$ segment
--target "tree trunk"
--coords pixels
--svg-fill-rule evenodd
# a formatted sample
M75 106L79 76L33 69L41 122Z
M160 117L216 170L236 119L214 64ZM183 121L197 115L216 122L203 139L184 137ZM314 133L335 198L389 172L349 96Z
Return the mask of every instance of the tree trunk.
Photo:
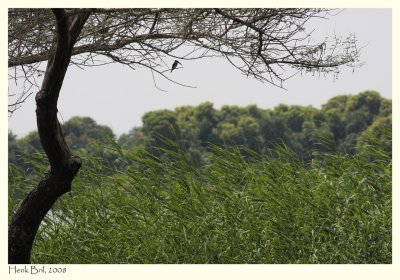
M57 199L70 190L72 181L76 175L82 164L81 158L73 155L66 144L62 130L57 118L57 102L64 78L70 62L73 47L90 13L84 13L72 15L68 15L64 9L53 9L56 21L56 38L54 52L48 61L46 72L41 89L35 97L37 107L36 111L38 131L41 143L49 161L50 165L36 187L26 197L13 217L9 227L8 261L15 264L30 263L31 250L38 229L43 219Z

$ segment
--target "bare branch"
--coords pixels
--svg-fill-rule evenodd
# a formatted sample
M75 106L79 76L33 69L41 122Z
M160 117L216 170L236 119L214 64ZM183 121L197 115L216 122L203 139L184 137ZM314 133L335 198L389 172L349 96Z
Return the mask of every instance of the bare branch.
M283 82L298 72L329 73L337 74L341 66L358 67L360 54L355 37L341 38L334 36L316 44L309 43L312 31L307 32L305 24L312 18L325 18L333 12L327 9L171 9L67 9L63 12L54 10L58 23L55 28L51 12L46 9L9 9L9 58L8 63L10 76L16 81L15 69L26 70L26 66L32 65L30 70L22 74L34 85L34 78L40 74L35 69L37 63L48 61L54 44L54 35L63 19L90 12L90 16L78 37L72 52L71 64L78 67L97 66L112 63L119 63L127 65L133 69L148 68L172 81L162 73L170 67L169 59L193 60L208 57L223 57L244 75L281 87ZM185 54L180 50L185 48Z

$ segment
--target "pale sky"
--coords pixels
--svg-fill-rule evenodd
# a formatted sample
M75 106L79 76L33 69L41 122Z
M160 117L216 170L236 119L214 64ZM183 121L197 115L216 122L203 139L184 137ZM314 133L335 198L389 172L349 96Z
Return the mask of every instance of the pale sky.
M266 83L264 84L242 75L226 61L221 59L208 59L182 62L184 68L172 73L177 81L198 87L194 89L179 86L156 76L157 85L169 92L162 92L155 88L150 71L145 69L134 70L117 64L80 70L72 67L68 70L60 96L58 108L65 121L74 116L90 116L100 124L109 125L117 136L127 132L135 126L141 126L141 116L146 112L159 109L173 109L178 106L199 104L206 101L212 102L217 109L226 104L243 106L254 104L261 108L272 108L281 103L292 105L311 105L318 107L327 102L329 98L341 94L356 94L365 90L375 90L388 99L392 97L392 68L391 9L348 9L335 16L325 20L314 20L311 25L315 30L313 34L317 41L334 34L345 37L351 33L355 33L359 46L363 46L361 60L366 64L353 73L352 69L343 69L337 81L331 76L317 78L310 75L296 76L287 81L283 86L288 90L283 90ZM34 96L32 95L22 107L15 112L8 122L9 128L20 137L36 129ZM170 58L171 65L174 59Z

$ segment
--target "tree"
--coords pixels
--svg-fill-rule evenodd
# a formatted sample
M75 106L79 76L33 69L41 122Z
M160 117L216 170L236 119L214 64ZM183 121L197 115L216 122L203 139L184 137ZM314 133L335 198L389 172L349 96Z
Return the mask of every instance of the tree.
M195 115L196 121L196 125L198 126L199 130L199 135L198 136L200 141L203 146L206 146L208 141L210 140L210 135L212 132L213 127L217 124L218 120L217 111L213 108L213 104L209 102L205 102L196 107Z
M114 134L109 126L99 125L92 119L87 117L73 117L67 121L61 126L66 135L65 139L67 144L74 153L78 153L81 156L89 155L92 156L104 156L104 151L99 149L98 147L108 143L109 139L114 138ZM33 131L21 138L17 139L15 135L9 130L9 162L14 164L22 168L26 171L35 169L35 166L28 160L32 158L33 154L44 153L43 149L41 145L39 135L37 131ZM108 164L112 161L109 157Z
M114 138L114 134L110 127L102 125L97 124L92 118L86 117L74 117L65 122L62 127L65 133L66 137L66 141L69 146L75 151L79 149L83 149L88 150L89 155L92 151L89 146L91 142L95 141L101 144L107 143L107 139Z
M142 129L143 133L148 136L148 138L145 144L153 153L159 153L159 149L154 150L152 147L159 147L168 148L168 146L165 142L163 138L174 140L176 141L179 137L180 132L178 126L176 122L176 117L174 112L167 110L160 110L147 113L142 117L143 124Z
M391 141L392 123L392 116L390 115L386 117L377 117L367 129L363 131L357 139L357 148L358 152L362 155L368 155L368 147L375 142L380 143L380 148L388 154L392 155L392 145ZM371 160L376 160L375 158Z
M170 66L165 59L169 57L174 59L187 60L215 56L224 57L244 75L281 87L285 80L297 72L337 73L342 65L353 67L357 65L359 54L354 36L341 40L335 38L314 44L307 43L311 35L305 31L305 23L312 18L329 16L330 10L323 9L51 9L9 9L9 58L8 62L10 79L14 79L17 84L21 81L18 77L24 77L20 95L10 94L9 114L14 112L32 92L32 86L38 88L35 98L37 123L41 144L48 158L50 165L38 184L23 201L9 225L9 263L29 263L32 245L38 228L43 218L56 200L71 189L71 183L82 164L82 160L72 154L65 141L63 132L57 118L57 102L66 72L71 64L80 67L106 64L114 62L126 65L134 69L141 67L150 69L152 74L156 73L173 82L187 86L168 77ZM190 46L190 52L180 55L174 51L182 46ZM47 62L44 72L42 62Z
M262 138L260 134L260 126L257 121L257 120L250 116L243 116L239 118L238 125L238 129L240 133L241 143L238 143L246 146L252 149L252 150L259 151L260 146L262 146Z

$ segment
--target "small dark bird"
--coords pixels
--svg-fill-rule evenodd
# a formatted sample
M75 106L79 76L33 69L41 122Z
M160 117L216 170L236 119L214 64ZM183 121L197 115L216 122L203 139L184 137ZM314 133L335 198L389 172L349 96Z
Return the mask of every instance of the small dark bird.
M177 68L178 64L182 64L178 61L176 59L173 63L171 70L171 72L175 69Z

